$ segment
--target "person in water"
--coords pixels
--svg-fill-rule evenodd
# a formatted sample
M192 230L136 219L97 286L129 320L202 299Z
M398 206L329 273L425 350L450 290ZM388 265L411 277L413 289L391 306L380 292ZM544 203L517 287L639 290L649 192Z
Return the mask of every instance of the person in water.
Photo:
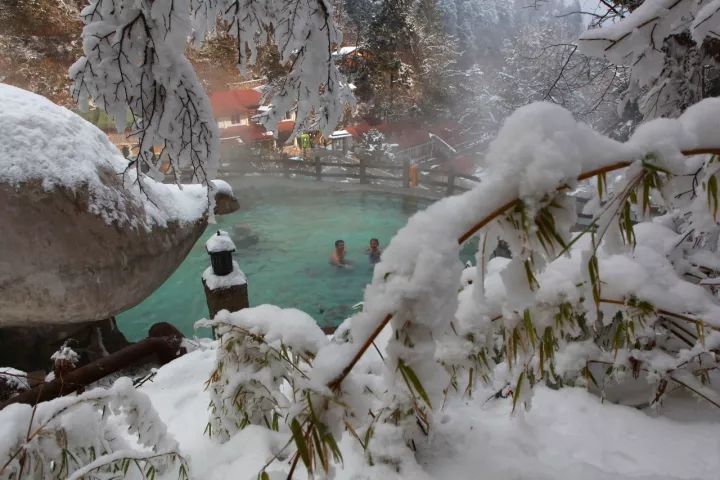
M381 258L382 251L379 247L379 240L376 238L372 238L370 241L369 247L366 252L368 254L369 260L371 264L375 264L379 262Z
M351 264L345 258L345 242L342 240L335 240L335 249L332 254L330 258L330 263L335 266L342 268L351 268Z

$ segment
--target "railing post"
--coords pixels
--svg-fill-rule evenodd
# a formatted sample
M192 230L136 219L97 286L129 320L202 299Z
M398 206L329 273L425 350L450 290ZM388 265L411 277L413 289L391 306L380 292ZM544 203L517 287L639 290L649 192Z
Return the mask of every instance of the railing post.
M366 164L367 160L365 155L360 155L359 159L360 163L359 172L360 180L360 184L367 184L368 182L367 176L366 173Z
M322 177L322 167L320 155L315 152L314 151L315 169L315 177L316 181L321 181Z
M410 171L409 173L410 166L410 162L409 160L406 156L403 160L403 184L404 188L409 188L410 186Z
M448 195L452 195L454 191L455 173L453 169L448 170L447 181L447 187L446 194Z
M290 176L290 161L288 157L284 155L283 154L282 161L283 163L284 177L289 178Z

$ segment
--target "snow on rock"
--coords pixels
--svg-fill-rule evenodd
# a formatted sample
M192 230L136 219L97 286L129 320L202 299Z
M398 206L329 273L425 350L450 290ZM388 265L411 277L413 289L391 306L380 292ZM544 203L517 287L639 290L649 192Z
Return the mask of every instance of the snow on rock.
M62 345L57 351L52 354L51 359L56 365L59 363L65 363L70 366L75 367L80 359L79 355L70 347L66 345Z
M0 84L0 182L20 189L24 183L39 182L46 191L61 187L77 192L87 187L89 199L88 210L103 217L108 223L128 224L150 228L156 225L165 226L169 221L194 222L205 216L208 207L207 189L200 185L177 186L159 183L145 176L141 178L143 192L137 182L137 171L133 168L127 170L128 162L101 130L66 108L57 105L43 97L10 85ZM145 213L141 217L134 212L138 209Z
M478 390L471 399L453 399L437 414L439 419L428 451L421 452L425 467L404 463L400 472L381 464L369 466L357 441L345 434L339 443L344 459L343 466L338 465L335 478L351 480L364 479L424 480L444 478L494 478L548 480L639 480L715 480L720 469L720 439L717 434L720 423L715 410L703 410L693 401L672 405L673 417L691 417L692 421L678 421L661 415L655 418L637 409L604 403L582 389L568 387L559 391L536 386L533 411L516 416L511 415L512 399L487 399L493 392ZM203 385L214 368L216 355L215 347L192 352L159 369L155 379L141 387L180 446L180 451L190 459L191 477L209 480L231 478L254 478L263 466L291 437L282 425L280 433L256 426L248 426L223 444L218 444L203 434L207 421L206 411L210 396ZM278 463L267 470L283 470L286 464ZM305 478L304 469L297 469L297 479Z
M215 191L219 193L223 193L231 196L235 196L233 190L229 183L219 179L215 179L210 182L213 184Z
M86 184L99 196L105 187L99 176L99 169L116 170L128 163L117 158L119 154L110 142L106 134L66 108L60 107L43 97L9 85L0 84L0 178L3 182L18 186L22 183L39 179L47 190L57 186L65 186L74 190Z
M208 289L213 290L223 289L239 285L243 285L247 283L247 278L240 268L237 262L233 261L233 270L230 274L222 276L216 275L211 267L207 267L203 272L202 277Z

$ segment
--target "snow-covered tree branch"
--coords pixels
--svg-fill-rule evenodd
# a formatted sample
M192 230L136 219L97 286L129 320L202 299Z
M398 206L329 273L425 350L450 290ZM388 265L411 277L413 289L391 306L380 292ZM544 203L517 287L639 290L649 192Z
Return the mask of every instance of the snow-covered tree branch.
M414 216L392 240L365 291L363 309L340 326L332 343L325 342L309 318L268 306L218 316L211 324L223 328L223 346L219 351L217 369L209 381L213 400L210 425L221 425L221 440L250 424L269 425L291 437L266 467L279 458L288 459L287 445L295 445L290 476L301 459L308 470L330 472L329 459L342 460L335 448L342 426L364 449L369 463L381 462L400 469L415 455L420 455L438 421L437 414L449 397L472 396L478 382L488 384L502 396L512 396L513 407L530 407L534 385L586 386L615 401L659 406L671 389L682 388L720 408L720 393L706 385L709 374L720 367L720 303L715 290L720 272L717 181L719 156L720 100L706 99L674 120L660 119L645 124L624 144L598 134L557 105L542 103L526 106L510 116L490 148L481 184L467 193L440 201ZM575 190L590 185L595 191L586 209L594 215L591 225L579 234L570 232L577 218ZM458 258L460 245L477 234L480 238L476 267L464 268ZM362 359L372 352L384 331L387 343L378 366L368 367ZM489 258L500 239L509 245L513 258ZM638 397L632 393L634 382L642 382Z
M135 475L139 478L155 478L156 474L174 470L180 480L190 479L187 462L179 452L177 442L171 436L146 395L136 390L129 379L123 377L108 389L98 388L74 397L66 397L32 406L21 404L12 405L0 411L0 418L4 425L3 447L0 451L0 475L4 478L20 479L27 478L99 478Z
M719 75L716 65L720 57L719 31L720 27L720 2L705 0L660 0L636 2L614 2L615 6L608 7L608 13L580 38L580 45L587 54L604 58L617 65L631 66L630 88L626 99L633 101L638 100L641 112L647 119L662 116L676 116L689 106L708 96L716 95Z
M278 48L283 62L292 67L272 99L272 106L265 120L270 129L291 110L297 109L296 131L315 124L326 133L334 128L351 96L348 87L332 61L331 51L342 40L333 22L331 5L327 1L275 0L254 1L226 0L94 0L81 12L84 21L83 42L84 55L70 70L73 96L83 105L92 100L108 112L122 130L129 110L133 118L131 135L141 148L135 166L159 167L158 162L168 162L177 182L182 175L203 183L215 176L218 160L218 132L207 97L184 53L188 39L198 43L218 28L225 28L237 39L238 65L242 68L255 61L258 47L272 41ZM163 148L157 159L151 151L155 145Z

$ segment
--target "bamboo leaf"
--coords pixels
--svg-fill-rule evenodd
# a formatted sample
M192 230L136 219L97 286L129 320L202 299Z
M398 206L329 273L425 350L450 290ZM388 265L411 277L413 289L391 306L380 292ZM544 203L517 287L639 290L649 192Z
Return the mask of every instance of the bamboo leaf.
M374 430L373 425L371 424L366 431L365 435L364 436L364 449L367 449Z
M532 270L531 261L528 259L524 261L524 266L530 290L536 290L534 289L540 286Z
M525 309L523 312L523 320L526 331L527 331L529 340L532 345L535 345L537 342L537 335L534 327L532 323L531 316L529 309Z
M343 459L341 452L334 437L327 431L324 436L324 440L330 448L333 455L334 461L342 463Z
M323 442L320 437L320 435L317 428L312 428L312 437L315 444L315 450L320 460L320 462L324 472L328 472L329 468L329 462L327 457L327 453Z
M583 375L585 376L586 380L590 380L595 386L596 388L600 388L596 380L592 374L588 366L586 365L583 370Z
M309 451L304 438L303 435L302 429L297 419L293 418L290 426L293 438L296 445L299 453L303 462L308 470L311 471L311 464L310 460Z
M708 196L708 207L712 210L713 219L716 220L718 211L718 188L717 177L713 174L708 180L707 188Z
M519 399L521 391L522 382L524 378L525 372L523 371L519 375L515 390L513 392L513 403L512 412L514 413L518 399Z
M430 399L428 395L414 371L401 360L398 365L398 366L412 385L415 390L418 394L432 410L433 409Z

